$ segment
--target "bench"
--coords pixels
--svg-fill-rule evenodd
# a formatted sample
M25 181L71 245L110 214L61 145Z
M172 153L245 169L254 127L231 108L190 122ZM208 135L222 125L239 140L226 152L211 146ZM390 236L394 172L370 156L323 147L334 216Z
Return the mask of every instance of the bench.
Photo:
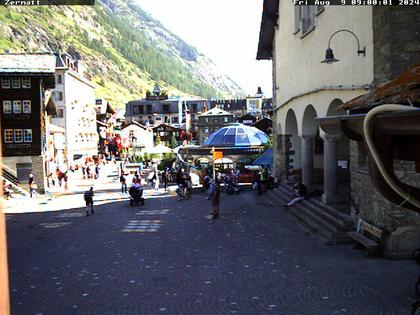
M355 241L353 248L356 249L362 248L366 248L366 257L378 257L380 253L379 252L379 240L381 240L383 235L383 230L380 229L364 221L361 221L360 228L358 232L347 232L347 235Z

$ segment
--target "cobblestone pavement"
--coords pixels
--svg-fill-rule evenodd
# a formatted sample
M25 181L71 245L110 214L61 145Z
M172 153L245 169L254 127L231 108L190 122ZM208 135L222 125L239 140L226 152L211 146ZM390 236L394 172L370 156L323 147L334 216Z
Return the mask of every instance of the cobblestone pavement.
M350 245L327 246L300 228L289 215L248 192L235 196L222 195L221 219L208 220L210 204L201 194L194 195L191 201L178 201L173 197L147 199L145 207L129 207L127 201L98 206L94 216L84 217L84 208L57 212L7 215L12 314L201 314L407 314L415 299L413 288L419 269L414 262L364 258L361 251L352 250Z

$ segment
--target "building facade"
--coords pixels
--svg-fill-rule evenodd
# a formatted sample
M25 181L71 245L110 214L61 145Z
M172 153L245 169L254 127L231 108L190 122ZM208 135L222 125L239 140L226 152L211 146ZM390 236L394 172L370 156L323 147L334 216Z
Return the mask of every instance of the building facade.
M160 140L160 143L168 147L172 148L182 144L183 140L187 140L185 137L185 131L181 129L168 124L160 124L160 125L153 127L153 138L156 145Z
M153 131L150 127L146 127L135 121L131 121L130 123L126 124L121 128L120 135L123 143L126 143L128 148L130 148L132 153L135 155L140 155L149 150L153 148L154 145L153 140Z
M226 125L234 122L234 115L218 107L215 107L210 110L198 116L198 144L203 143L207 137L215 131Z
M386 236L381 242L382 253L390 257L404 257L420 246L418 230L420 219L416 213L387 201L370 178L368 151L365 145L344 133L340 125L329 123L339 116L342 121L349 113L340 105L370 91L377 84L391 78L419 62L420 45L414 35L419 23L406 23L406 19L418 21L419 10L367 7L297 6L285 1L265 0L257 59L271 59L273 67L273 104L274 170L284 184L301 181L311 189L319 189L323 191L322 201L353 216L356 221L360 219L385 231ZM402 163L402 170L407 171L406 163ZM330 63L335 56L340 62ZM319 126L322 119L329 122ZM363 113L354 109L351 114Z
M207 101L204 99L196 98L187 98L183 99L177 98L168 98L168 96L160 91L159 87L156 85L152 94L147 95L145 99L129 101L126 105L126 119L128 123L132 119L133 119L146 126L155 127L161 124L171 125L178 128L182 126L185 122L185 110L188 109L191 116L191 130L196 132L196 127L198 115L207 110Z
M1 123L3 163L14 172L20 181L26 182L30 173L34 174L39 191L43 193L45 186L45 179L46 167L45 152L47 144L49 115L55 110L47 105L46 91L55 87L55 56L50 54L0 54L0 87ZM53 107L53 103L48 103Z
M75 60L68 54L56 55L56 87L52 94L57 107L57 114L52 118L52 123L65 129L66 133L67 161L69 164L83 156L94 156L98 154L98 136L96 118L95 86L86 78L83 71L81 62Z

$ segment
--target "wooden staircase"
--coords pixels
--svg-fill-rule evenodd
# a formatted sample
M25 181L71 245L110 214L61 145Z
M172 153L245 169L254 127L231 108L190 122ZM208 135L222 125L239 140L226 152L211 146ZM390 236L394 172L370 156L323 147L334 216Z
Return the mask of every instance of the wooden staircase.
M292 190L289 187L281 186L262 195L273 205L287 211L295 217L309 230L315 234L327 244L332 244L351 243L352 241L346 233L355 230L353 218L350 216L325 204L314 198L310 198L297 203L290 207L284 209L284 205L294 198Z

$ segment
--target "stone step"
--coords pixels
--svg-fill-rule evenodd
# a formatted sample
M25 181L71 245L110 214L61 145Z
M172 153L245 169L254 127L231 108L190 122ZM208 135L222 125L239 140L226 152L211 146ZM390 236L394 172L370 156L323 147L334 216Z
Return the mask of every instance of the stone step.
M324 208L311 203L312 199L300 202L292 207L289 212L308 228L312 232L322 239L325 243L329 244L348 243L352 240L348 237L347 232L353 230L353 223L347 219L342 221L331 213L330 208L328 212L323 212ZM265 194L266 198L270 200L272 204L283 209L283 205L290 201L293 196L291 191L280 186L279 188Z
M314 198L310 198L310 199L302 201L302 203L316 210L322 210L320 214L326 214L335 221L340 222L345 226L354 226L354 221L352 217ZM293 196L292 190L283 186L280 186L279 189L282 193L287 194L291 197Z
M317 226L323 228L323 230L327 231L330 233L337 233L341 231L346 231L343 229L341 229L335 225L330 223L324 219L316 213L307 207L302 203L297 203L290 208L291 209L290 211L294 213L294 214L302 219L309 218L311 221L316 222ZM282 202L283 205L289 201L284 198L279 198L278 201ZM276 198L277 198L272 195L270 196Z

